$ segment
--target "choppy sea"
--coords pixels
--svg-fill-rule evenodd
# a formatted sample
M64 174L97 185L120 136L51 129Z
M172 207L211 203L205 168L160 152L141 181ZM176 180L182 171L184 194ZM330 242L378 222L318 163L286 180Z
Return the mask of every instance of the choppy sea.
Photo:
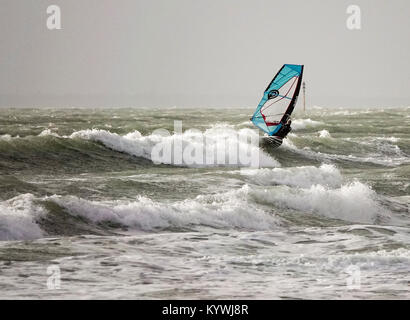
M183 148L198 147L206 150L221 143L229 133L230 139L255 129L249 120L252 108L139 108L93 109L88 108L36 109L7 108L0 111L0 298L69 299L85 298L156 299L357 299L410 299L410 107L392 108L334 109L315 107L305 113L297 112L293 116L293 130L280 148L274 150L262 144L253 148L260 158L259 167L249 167L220 162L201 165L196 163L152 162L152 150L157 144L172 145L178 138ZM174 120L182 120L182 133L175 132ZM168 129L169 137L156 134L156 129ZM199 132L209 140L198 139ZM227 159L231 149L225 148Z

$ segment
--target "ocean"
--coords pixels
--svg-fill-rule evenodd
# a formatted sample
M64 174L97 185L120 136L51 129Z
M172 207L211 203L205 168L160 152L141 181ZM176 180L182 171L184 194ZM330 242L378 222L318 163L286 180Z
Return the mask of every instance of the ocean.
M164 146L175 144L179 138L183 148L197 147L207 150L222 143L227 136L235 143L236 136L256 131L249 120L253 108L72 108L2 109L0 115L0 298L9 299L264 299L410 299L410 107L390 108L335 109L315 106L305 113L298 111L293 115L292 131L279 149L273 149L262 144L252 146L251 153L258 156L258 166L229 163L230 149L224 148L223 159L199 163L192 161L153 161L153 150L160 142ZM181 121L182 132L175 131L175 121ZM154 132L158 129L169 132L167 137ZM245 147L241 141L238 153Z

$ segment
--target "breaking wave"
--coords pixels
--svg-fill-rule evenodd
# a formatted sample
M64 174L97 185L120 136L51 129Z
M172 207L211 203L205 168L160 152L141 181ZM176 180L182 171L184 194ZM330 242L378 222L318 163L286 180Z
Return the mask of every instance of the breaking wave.
M221 194L209 195L200 195L193 199L187 199L179 202L167 203L156 202L148 198L140 196L134 201L120 201L109 203L94 202L74 197L51 197L50 199L67 209L72 215L79 215L95 223L107 221L115 222L128 227L146 231L158 229L179 228L185 228L199 225L220 228L240 228L260 230L270 229L276 225L275 218L248 202L247 197L249 190L248 185L238 190Z
M389 212L377 202L377 194L368 186L362 183L356 181L352 183L343 185L339 188L334 189L321 185L313 185L309 188L292 188L288 186L282 186L271 189L266 189L255 193L256 198L260 201L278 206L284 208L288 208L304 212L308 212L318 214L330 218L338 219L351 222L366 223L373 223L380 218L389 216Z
M340 187L342 183L342 177L340 171L335 166L327 164L323 164L319 167L309 166L282 168L276 168L270 169L266 168L257 170L255 169L242 169L241 173L246 176L249 176L251 182L261 185L278 185L280 184L298 187L307 188L318 184L330 187Z
M69 135L61 135L49 129L44 130L36 136L27 136L23 137L7 135L0 136L0 140L5 149L9 149L7 144L12 144L14 150L21 149L22 154L28 151L45 153L62 151L62 146L67 148L68 152L77 150L87 155L89 149L83 144L76 144L73 149L72 143L80 141L90 141L97 142L112 150L124 153L132 156L145 158L152 161L156 164L168 164L180 166L195 167L277 167L281 164L258 146L259 137L255 130L244 128L235 130L233 125L218 123L203 132L195 130L187 130L180 134L170 134L160 130L148 135L142 135L138 130L122 135L102 129L89 129L77 131Z
M45 210L33 203L35 197L30 194L24 194L8 200L0 202L0 240L25 240L34 239L42 237L44 233L36 222L36 219L45 214Z
M292 120L292 125L291 125L294 130L298 130L307 128L308 127L315 127L321 125L323 125L323 122L312 120L309 118L305 119L296 119Z
M319 133L319 137L322 138L331 138L331 136L328 130L324 129L318 132Z
M140 132L135 131L122 136L105 130L94 129L90 130L84 130L73 133L70 138L78 138L91 140L101 142L107 147L114 150L127 153L131 155L148 159L158 163L181 165L192 167L215 166L249 166L253 163L257 163L263 167L276 167L281 165L275 159L263 151L256 145L248 143L244 138L249 137L259 138L253 130L247 129L234 130L230 127L219 125L206 130L204 133L192 130L188 130L181 134L164 135L155 133L143 137ZM168 157L152 157L154 148L165 150L172 156ZM179 152L172 153L176 145L181 145L181 157L175 155ZM259 157L255 161L254 157ZM245 162L240 161L245 158Z
M262 182L264 186L244 184L241 188L224 193L206 194L179 201L156 201L144 196L138 196L134 200L94 201L72 196L52 196L37 198L30 194L24 194L0 203L1 212L0 229L0 240L33 239L57 234L48 232L48 230L59 230L64 234L69 230L80 230L75 224L88 224L87 232L91 233L98 228L105 228L119 230L125 229L148 231L194 229L200 226L225 229L274 230L281 227L282 218L274 213L289 209L298 211L302 214L309 213L349 222L368 223L372 224L381 217L389 218L389 212L379 203L377 195L370 187L357 181L349 184L341 184L341 179L336 168L325 165L318 168L308 167L289 169L272 169L269 181ZM270 186L280 176L286 184ZM257 180L257 176L270 169L260 169L261 173L251 174L252 178ZM308 181L316 174L322 177L316 179L317 184ZM60 218L63 214L80 219ZM51 228L44 228L44 221L48 222ZM288 174L292 170L293 174Z
M380 140L374 140L369 142L364 139L360 141L356 142L350 140L342 141L334 139L330 136L326 129L319 132L319 136L314 136L302 137L295 134L290 134L288 139L283 139L282 148L300 155L306 158L321 161L341 161L363 163L367 163L384 166L395 166L410 162L410 158L404 153L400 149L396 144L384 143ZM317 146L319 142L324 150L336 152L340 150L345 152L342 154L318 151ZM300 148L291 140L304 142L304 147ZM356 153L364 148L365 146L369 151L364 155ZM350 148L351 155L347 148ZM328 141L332 139L332 144Z
M80 217L83 224L85 218L90 227L88 233L93 230L92 226L101 226L106 225L135 230L150 231L160 230L193 228L197 226L204 226L216 228L235 228L253 230L265 230L274 228L278 223L276 217L260 209L256 204L248 203L249 187L245 185L241 189L221 194L205 195L200 195L195 198L174 202L157 202L141 195L132 201L92 201L72 196L60 196L56 195L48 197L37 198L30 194L24 194L0 203L1 214L0 227L0 240L34 239L50 235L42 227L45 216L50 215L49 219L57 219L56 215L68 214L73 217ZM76 228L68 224L77 223L77 220L64 219L60 221L68 225L58 225L59 230ZM51 220L51 224L58 223Z

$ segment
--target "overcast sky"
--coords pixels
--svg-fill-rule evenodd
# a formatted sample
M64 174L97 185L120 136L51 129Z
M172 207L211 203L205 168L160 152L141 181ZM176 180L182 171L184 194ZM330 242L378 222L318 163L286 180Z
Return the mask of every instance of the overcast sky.
M0 0L0 106L256 106L266 86L283 63L304 64L309 106L365 106L410 105L410 0L334 0L330 1L308 0L69 0ZM48 30L46 26L46 7L53 4L60 5L62 16L62 30ZM362 30L351 31L346 27L347 7L351 4L360 5L362 15Z

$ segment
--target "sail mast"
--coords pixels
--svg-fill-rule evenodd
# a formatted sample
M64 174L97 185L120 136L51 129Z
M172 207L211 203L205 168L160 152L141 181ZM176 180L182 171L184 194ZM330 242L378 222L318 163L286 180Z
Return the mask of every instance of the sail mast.
M306 89L305 82L304 80L302 87L303 89L303 108L304 112L306 111L305 104L306 106L305 91Z

